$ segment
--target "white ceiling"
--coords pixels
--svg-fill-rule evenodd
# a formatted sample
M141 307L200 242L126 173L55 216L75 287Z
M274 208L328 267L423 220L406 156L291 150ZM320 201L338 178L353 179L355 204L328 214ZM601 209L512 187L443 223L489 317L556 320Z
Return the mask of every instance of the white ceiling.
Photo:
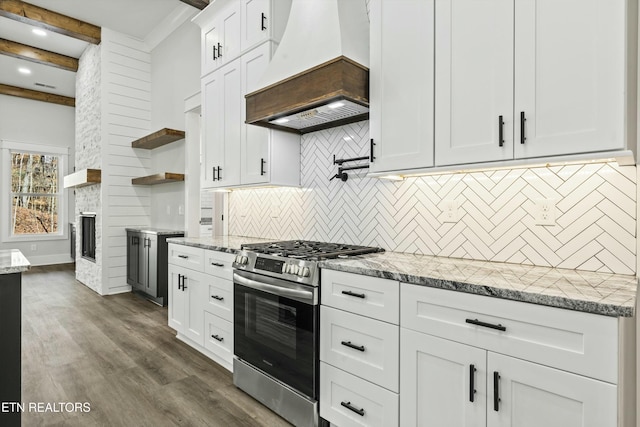
M26 2L105 28L111 29L143 40L168 17L186 6L178 0L26 0ZM72 97L75 97L75 73L10 57L5 55L0 55L0 83ZM32 32L33 26L8 19L0 16L0 38L17 42L73 57L79 58L88 43L69 37L48 31L46 36L37 36ZM18 72L19 67L29 68L32 73L27 76ZM41 83L55 87L55 89L40 86L35 83Z

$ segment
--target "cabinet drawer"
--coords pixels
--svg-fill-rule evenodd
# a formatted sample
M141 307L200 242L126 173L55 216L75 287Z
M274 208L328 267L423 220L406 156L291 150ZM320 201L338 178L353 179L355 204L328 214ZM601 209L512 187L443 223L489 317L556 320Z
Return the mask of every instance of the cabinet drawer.
M235 254L231 254L217 251L205 250L204 253L204 272L224 279L233 280L233 273L232 264L235 258Z
M320 324L320 360L393 391L398 393L399 383L399 327L391 324L321 305Z
M233 353L233 324L208 312L204 311L205 323L205 334L204 347L208 350L217 355L227 362L232 363Z
M388 427L399 426L399 403L397 394L354 376L325 363L321 361L320 366L320 416L333 424L341 427L358 426L375 426Z
M321 298L322 304L392 323L399 324L399 282L367 276L324 269L321 276Z
M476 295L415 285L401 284L401 326L508 355L588 376L612 383L617 383L618 371L618 331L616 318ZM495 330L492 325L501 328Z
M168 263L199 271L204 271L204 250L200 248L176 244L169 244L168 253Z
M208 302L206 306L206 310L215 315L229 321L233 321L233 283L231 280L223 279L213 276L207 276L206 283L208 286Z

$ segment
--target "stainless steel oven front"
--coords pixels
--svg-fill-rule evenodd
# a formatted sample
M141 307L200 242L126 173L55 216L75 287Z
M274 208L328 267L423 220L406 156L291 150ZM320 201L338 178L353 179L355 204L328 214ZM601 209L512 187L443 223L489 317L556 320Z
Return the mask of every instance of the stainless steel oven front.
M234 277L234 384L291 422L296 425L318 425L318 351L319 339L318 332L319 314L318 287L302 284L265 275L235 269Z

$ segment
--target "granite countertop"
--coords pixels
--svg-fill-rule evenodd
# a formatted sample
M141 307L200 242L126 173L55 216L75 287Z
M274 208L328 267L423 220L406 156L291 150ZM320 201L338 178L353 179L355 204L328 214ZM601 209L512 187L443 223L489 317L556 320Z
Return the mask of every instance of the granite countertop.
M20 273L29 270L31 265L25 256L21 252L20 250L14 249L10 249L8 250L0 250L0 274L5 274Z
M243 244L270 242L276 241L278 239L266 239L236 236L216 236L212 237L186 238L173 238L167 239L167 242L217 251L231 253L237 253Z
M126 229L127 231L142 232L153 234L162 235L171 235L180 234L184 235L184 231L180 230L175 230L165 229L150 227L127 227Z
M638 283L638 279L633 276L611 274L523 265L388 252L351 258L322 261L319 267L335 270L395 280L402 282L549 306L615 317L632 317L634 313Z

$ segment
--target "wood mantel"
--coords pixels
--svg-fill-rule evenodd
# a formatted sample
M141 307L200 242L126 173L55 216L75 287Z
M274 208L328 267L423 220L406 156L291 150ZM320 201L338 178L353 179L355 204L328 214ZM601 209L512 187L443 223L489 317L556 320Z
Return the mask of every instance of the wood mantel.
M64 177L64 188L78 188L96 184L101 183L101 169L84 169L71 174Z

